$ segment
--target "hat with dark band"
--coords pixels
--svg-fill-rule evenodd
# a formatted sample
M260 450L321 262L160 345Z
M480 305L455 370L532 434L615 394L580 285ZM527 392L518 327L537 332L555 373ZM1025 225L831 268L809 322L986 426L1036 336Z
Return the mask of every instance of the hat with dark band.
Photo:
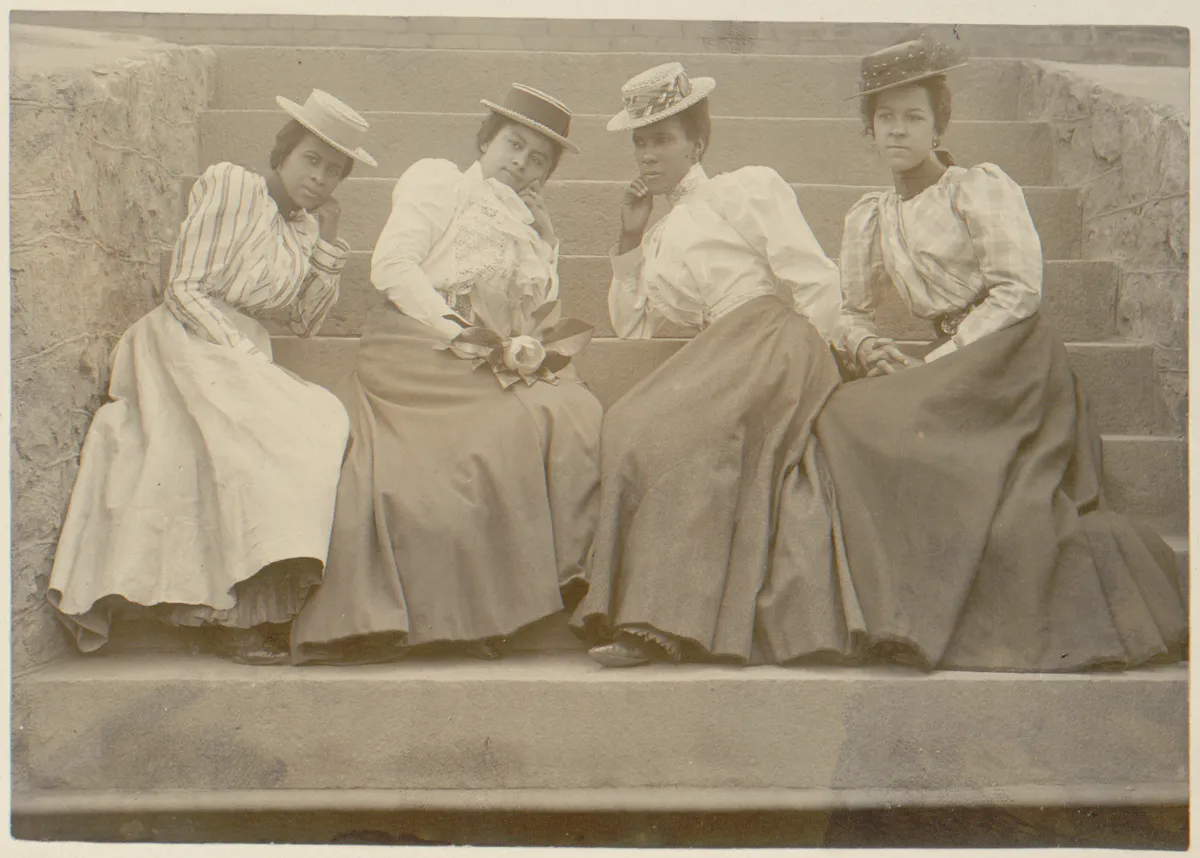
M954 48L935 42L923 33L919 38L886 48L866 56L862 60L859 91L845 100L863 97L886 90L942 75L951 70L963 67L967 64L964 56Z
M624 109L607 122L607 131L629 130L651 124L683 111L707 97L716 88L716 81L709 77L689 78L681 64L676 61L654 67L630 79L621 89L621 93Z
M377 162L359 145L369 129L369 124L356 112L342 101L322 90L314 89L302 106L282 96L276 96L277 103L298 122L318 137L341 152L372 167L378 166Z
M579 153L579 148L567 139L572 114L565 104L539 90L514 82L502 106L485 99L480 102L490 110L540 133L574 153Z

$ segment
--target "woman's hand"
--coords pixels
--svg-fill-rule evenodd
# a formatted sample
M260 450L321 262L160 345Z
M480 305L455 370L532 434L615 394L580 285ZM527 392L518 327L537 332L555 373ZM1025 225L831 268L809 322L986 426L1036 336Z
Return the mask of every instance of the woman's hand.
M319 228L319 235L321 239L331 243L337 241L341 210L339 202L331 195L311 213L317 217Z
M923 361L905 354L897 347L893 339L880 337L868 337L860 345L856 354L856 361L860 369L866 372L868 378L886 374L893 374L899 369L922 365Z
M555 241L555 234L551 219L541 194L542 183L537 181L522 190L519 195L529 209L534 219L533 227L547 244L553 245Z
M633 180L626 188L623 197L621 215L621 233L619 247L619 253L629 252L640 244L653 208L653 197L643 180L639 177Z

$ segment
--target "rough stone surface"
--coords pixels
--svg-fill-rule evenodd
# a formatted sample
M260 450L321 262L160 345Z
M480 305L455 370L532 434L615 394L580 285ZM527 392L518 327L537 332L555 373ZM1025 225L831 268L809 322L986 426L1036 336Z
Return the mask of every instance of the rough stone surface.
M1052 129L1055 183L1084 187L1082 253L1084 259L1112 259L1120 266L1116 316L1118 334L1155 343L1164 419L1172 432L1186 433L1187 397L1188 212L1190 117L1187 106L1188 77L1185 69L1136 69L1125 67L1097 67L1025 62L1017 112L1024 118L1048 121Z
M63 652L64 638L43 599L55 545L77 470L78 455L91 418L106 396L109 349L126 327L154 305L160 252L169 250L183 213L178 189L181 176L197 169L197 121L211 95L214 54L207 48L174 46L147 39L17 25L11 29L11 227L13 425L11 442L13 507L13 667L18 674Z

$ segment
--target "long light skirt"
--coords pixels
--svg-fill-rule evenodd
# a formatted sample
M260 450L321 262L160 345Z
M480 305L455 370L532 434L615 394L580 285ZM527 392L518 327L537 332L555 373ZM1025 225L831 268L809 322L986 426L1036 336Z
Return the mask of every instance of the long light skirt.
M162 305L135 323L120 341L114 355L108 403L97 412L84 443L78 475L55 558L47 597L84 651L96 650L107 640L113 612L144 605L162 619L188 626L208 622L239 628L287 620L298 612L308 589L319 582L329 540L339 475L348 435L347 417L336 396L259 357L209 343L187 332ZM271 345L266 330L254 320L225 307L231 321L269 355Z

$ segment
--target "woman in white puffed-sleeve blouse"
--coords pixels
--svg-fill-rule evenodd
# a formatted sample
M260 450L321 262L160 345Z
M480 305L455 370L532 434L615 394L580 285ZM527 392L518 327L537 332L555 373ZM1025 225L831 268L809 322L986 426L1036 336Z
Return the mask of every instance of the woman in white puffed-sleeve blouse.
M306 336L317 330L337 299L348 247L338 236L340 209L332 194L357 161L376 163L357 144L369 126L355 112L329 94L315 90L304 105L278 99L292 118L278 134L265 176L228 162L209 167L195 183L175 248L162 304L131 326L113 352L109 403L99 409L88 432L49 584L48 597L83 652L97 649L107 642L115 616L143 615L177 625L220 627L207 639L219 652L251 664L289 661L286 626L320 578L328 547L336 487L347 438L346 413L334 395L273 363L269 333L256 316L282 310L293 332Z
M628 82L621 92L626 109L609 123L612 130L631 130L639 174L625 191L620 241L613 253L609 309L615 331L624 338L646 338L665 331L667 322L693 338L607 411L602 439L600 511L587 595L572 618L572 627L593 645L590 655L604 666L625 668L655 659L716 658L740 662L789 660L794 654L795 609L804 599L796 586L809 566L831 569L830 532L824 486L809 444L812 419L838 382L837 366L828 345L840 306L837 267L822 253L787 183L770 168L753 166L710 177L701 164L710 137L707 95L716 87L712 78L689 79L678 62L651 69ZM816 525L797 539L775 537L782 510L814 516ZM647 230L653 198L664 198L668 212Z
M540 192L566 147L570 113L560 102L532 88L514 85L503 106L484 101L491 112L478 133L479 159L464 171L447 160L421 160L410 167L394 187L392 211L372 257L372 282L387 298L365 328L353 373L337 391L350 413L351 440L339 487L327 575L293 627L294 661L355 662L391 659L427 643L482 658L497 658L503 638L577 600L595 523L601 406L550 342L548 330L534 323L558 297L557 239Z

